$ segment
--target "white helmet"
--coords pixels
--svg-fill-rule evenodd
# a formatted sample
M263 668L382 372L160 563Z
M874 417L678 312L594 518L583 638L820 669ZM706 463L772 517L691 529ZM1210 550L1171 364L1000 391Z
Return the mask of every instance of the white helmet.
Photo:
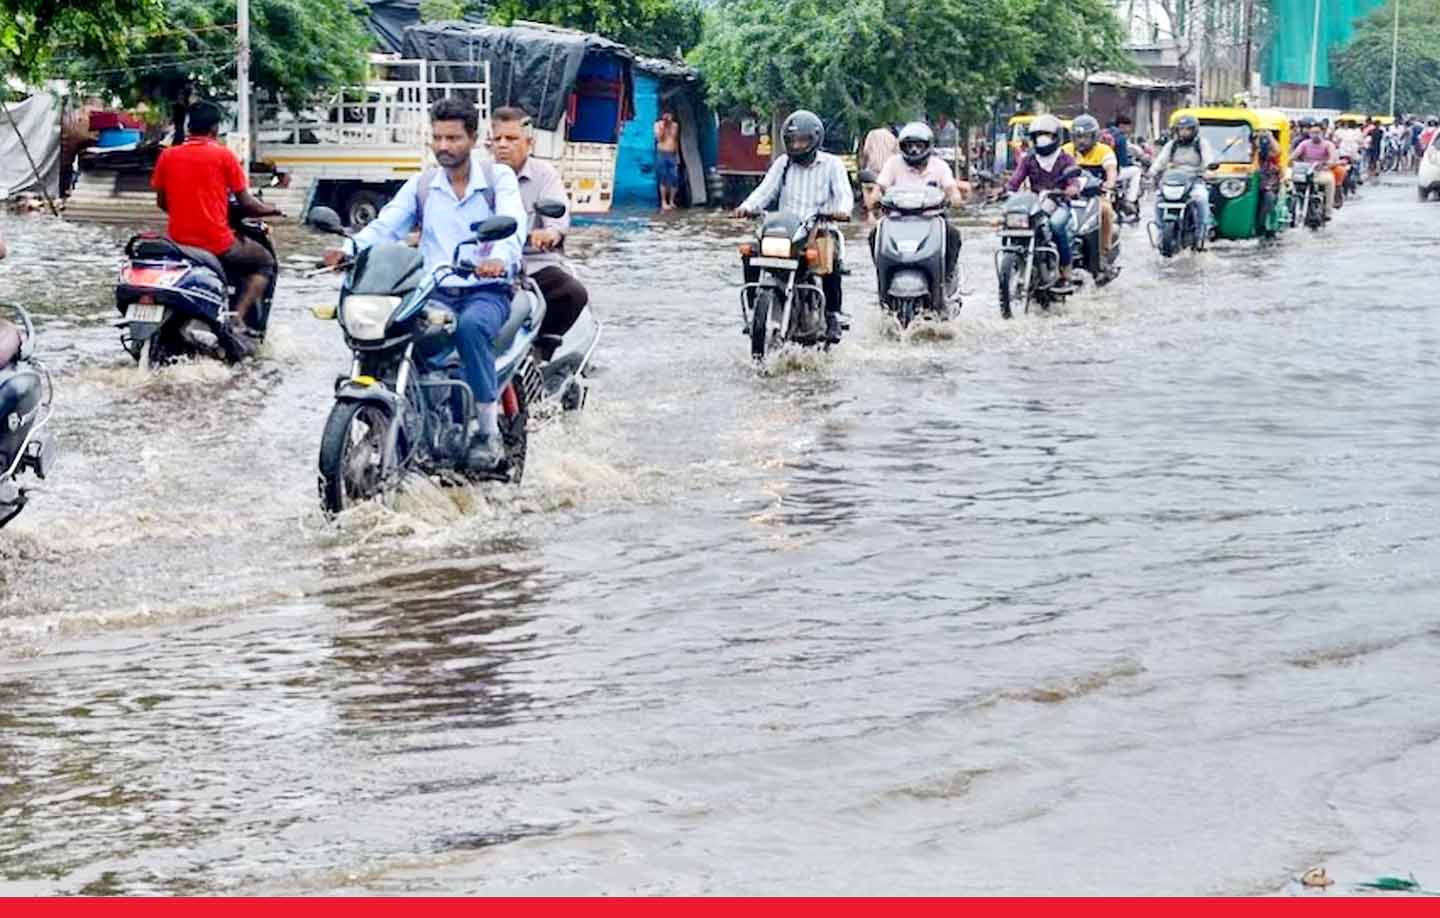
M905 125L898 134L898 142L902 156L906 163L915 168L924 164L932 154L934 146L934 133L925 122L915 121Z

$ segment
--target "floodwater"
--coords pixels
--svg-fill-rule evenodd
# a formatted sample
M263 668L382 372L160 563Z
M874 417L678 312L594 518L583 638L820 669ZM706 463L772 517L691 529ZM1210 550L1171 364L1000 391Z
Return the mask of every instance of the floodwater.
M1341 882L1395 872L1440 877L1440 442L1440 307L1433 294L1439 211L1402 182L1370 187L1319 235L1300 229L1268 252L1240 243L1161 265L1137 227L1126 230L1125 274L1104 292L1085 291L1056 315L998 320L989 224L971 225L964 257L974 292L950 333L896 338L879 321L867 258L846 281L856 329L831 355L782 356L757 373L739 328L734 245L747 227L715 216L616 216L577 232L571 252L608 325L588 410L537 433L522 488L412 489L393 508L363 507L332 525L318 515L314 465L333 377L349 365L336 329L306 311L332 298L336 280L284 277L264 359L240 370L200 364L139 376L109 326L120 231L0 216L13 256L0 265L0 300L34 307L57 384L61 464L52 482L0 537L0 893L910 893L1283 893L1299 870L1322 862ZM288 269L312 263L325 240L294 229L282 241Z

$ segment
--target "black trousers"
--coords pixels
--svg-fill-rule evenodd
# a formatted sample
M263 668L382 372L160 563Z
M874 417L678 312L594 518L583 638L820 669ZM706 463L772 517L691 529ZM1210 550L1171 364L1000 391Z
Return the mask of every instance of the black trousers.
M541 334L563 336L572 326L588 303L588 292L582 284L560 266L552 265L538 271L532 276L546 300L547 310L541 328Z

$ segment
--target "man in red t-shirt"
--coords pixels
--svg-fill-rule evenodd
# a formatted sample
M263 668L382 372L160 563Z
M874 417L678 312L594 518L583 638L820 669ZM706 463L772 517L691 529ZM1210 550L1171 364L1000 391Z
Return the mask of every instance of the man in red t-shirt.
M257 241L236 235L229 224L230 195L236 196L242 215L250 217L282 216L281 212L249 194L247 178L236 156L217 139L222 110L212 102L200 102L189 110L190 135L185 142L164 151L156 164L151 183L157 194L157 205L168 214L167 235L178 244L207 250L218 257L239 293L231 320L238 331L244 331L244 317L265 292L276 267L272 254Z

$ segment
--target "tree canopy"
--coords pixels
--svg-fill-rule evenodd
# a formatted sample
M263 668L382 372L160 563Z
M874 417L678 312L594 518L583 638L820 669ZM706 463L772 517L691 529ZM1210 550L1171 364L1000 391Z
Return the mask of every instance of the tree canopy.
M856 0L839 4L822 0L721 0L706 15L704 38L690 58L703 71L714 102L722 110L808 107L855 128L913 117L921 113L978 116L998 97L1016 92L1046 98L1071 80L1071 70L1127 67L1121 26L1105 0Z
M67 75L86 88L106 90L127 102L173 100L186 86L213 93L230 91L234 80L236 0L162 0L166 27L133 34L124 50L128 66L118 68L93 56L70 66ZM251 0L251 77L254 88L271 93L290 108L299 108L323 90L363 80L367 53L373 43L371 36L347 0Z
M678 48L682 54L695 46L701 38L702 6L699 0L471 0L466 6L467 11L483 14L491 23L508 24L518 19L546 23L595 33L622 43L638 51L659 56L672 56Z
M0 73L37 84L52 75L55 58L86 56L113 65L122 60L126 36L133 27L147 27L159 22L163 14L163 0L87 0L83 4L53 0L0 0Z
M1396 97L1398 112L1440 113L1440 0L1406 0L1401 9ZM1333 57L1340 86L1350 92L1353 106L1373 112L1388 112L1394 16L1394 4L1387 4L1362 20L1350 41Z

